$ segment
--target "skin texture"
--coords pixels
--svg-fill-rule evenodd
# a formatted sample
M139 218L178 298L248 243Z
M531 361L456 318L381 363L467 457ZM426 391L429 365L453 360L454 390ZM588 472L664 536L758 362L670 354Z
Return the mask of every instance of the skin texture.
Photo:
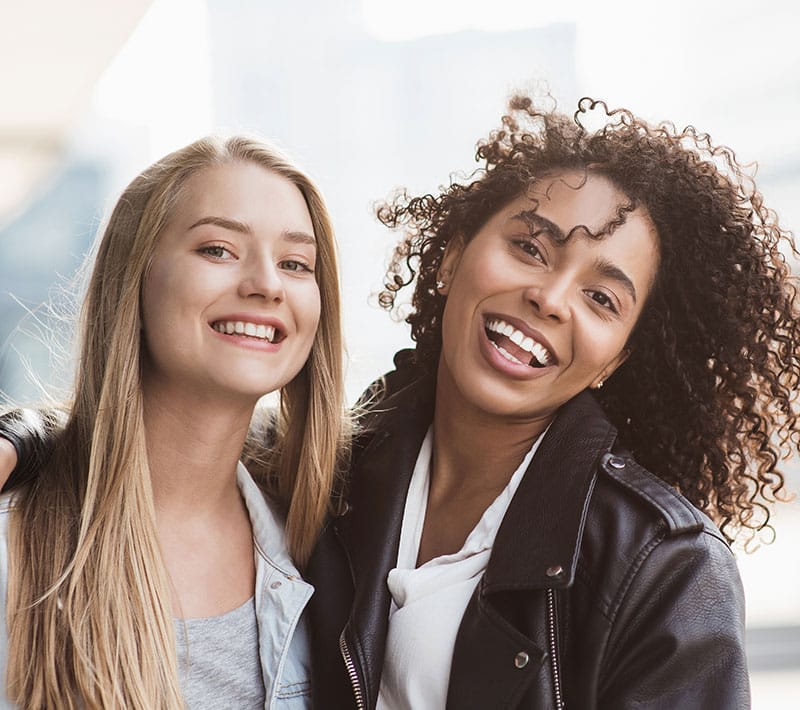
M419 562L458 550L486 507L502 489L530 446L530 442L547 427L560 406L583 390L609 378L628 356L627 344L659 267L658 242L652 223L643 207L633 211L623 225L599 240L581 234L584 227L596 233L611 220L625 197L606 177L565 172L537 182L527 194L519 197L492 216L465 246L461 241L448 248L439 274L446 300L442 325L442 349L438 369L433 464L429 502ZM486 333L485 323L496 316L533 335L548 348L550 363L540 368L510 362L501 356Z
M316 256L311 218L300 191L291 182L256 165L239 163L205 170L189 179L179 207L159 241L144 288L142 308L148 356L144 387L197 389L210 396L229 395L254 403L260 395L274 390L293 378L307 360L319 319L321 297L313 274ZM278 327L286 339L276 346L242 336L221 335L210 327L219 320L264 322Z
M581 224L595 231L607 223L624 197L606 177L582 175L567 173L535 184L530 194L539 203L535 213L565 234L576 231L565 243L547 230L547 222L533 224L519 215L534 209L537 204L526 195L518 198L494 215L466 246L451 248L442 265L441 274L447 299L443 321L443 345L439 371L456 391L440 390L440 397L461 397L464 405L481 409L489 416L514 419L538 420L546 424L560 406L582 390L610 377L627 356L626 344L644 304L658 265L657 237L646 212L640 208L611 236L592 241L579 233ZM485 321L491 314L522 324L544 336L554 361L543 368L513 365L505 368L486 347ZM635 297L621 280L611 275L611 265L628 276L635 290Z

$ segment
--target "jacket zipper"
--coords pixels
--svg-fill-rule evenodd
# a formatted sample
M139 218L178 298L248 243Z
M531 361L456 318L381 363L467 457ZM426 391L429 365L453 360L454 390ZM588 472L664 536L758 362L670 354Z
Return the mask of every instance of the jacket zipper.
M560 671L559 667L557 641L556 606L555 590L551 588L547 588L548 637L549 647L550 663L554 692L555 706L556 710L562 710L564 706L561 688Z
M340 651L345 664L351 685L358 710L365 710L366 706L363 699L363 695L355 666L353 661L345 639L345 635L343 630L339 640Z

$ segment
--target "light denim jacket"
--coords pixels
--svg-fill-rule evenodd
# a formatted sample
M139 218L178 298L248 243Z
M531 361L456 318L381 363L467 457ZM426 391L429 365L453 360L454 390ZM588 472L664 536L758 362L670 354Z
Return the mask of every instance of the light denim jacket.
M255 598L261 666L266 693L265 710L307 710L311 709L310 656L306 618L302 613L313 593L313 587L302 579L288 553L283 517L275 505L264 496L241 462L237 471L237 482L248 511L252 528L255 552L256 578ZM8 568L8 523L13 494L0 495L0 610L3 622L0 627L0 682L5 683L8 653L6 615ZM7 698L4 691L0 697L0 710L16 708Z

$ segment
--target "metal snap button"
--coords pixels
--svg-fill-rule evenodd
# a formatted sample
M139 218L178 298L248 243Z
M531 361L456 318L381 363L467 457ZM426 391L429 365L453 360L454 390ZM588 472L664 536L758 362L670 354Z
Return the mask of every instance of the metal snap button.
M546 569L546 575L552 578L559 577L563 575L564 571L563 567L560 565L552 565Z
M622 469L626 466L624 459L616 456L611 456L608 460L608 464L613 468L618 469Z
M521 651L516 654L514 661L515 666L517 669L521 669L525 667L528 663L530 659L528 653Z
M274 582L270 584L270 588L274 590L280 588L282 584L280 581L274 581Z

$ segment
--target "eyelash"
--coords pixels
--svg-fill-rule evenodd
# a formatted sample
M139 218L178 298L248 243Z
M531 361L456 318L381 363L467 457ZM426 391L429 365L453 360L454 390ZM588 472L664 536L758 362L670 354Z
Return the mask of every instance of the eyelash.
M227 247L220 244L210 244L197 249L198 253L203 254L217 261L223 261L227 260L226 256L215 252L224 252L231 257L235 257L232 251ZM279 266L292 273L306 272L313 274L314 270L309 265L298 259L287 259L279 262ZM287 265L296 265L297 268L286 268Z
M541 248L534 240L525 238L520 238L515 240L514 239L514 244L529 257L536 259L546 264ZM534 254L532 250L536 250Z
M308 264L296 259L283 260L278 264L283 267L288 264L295 264L300 268L296 269L288 269L288 271L297 273L295 272L303 271L313 275L314 271Z
M222 255L211 253L214 251L221 250L231 256L234 256L230 249L220 244L210 244L197 249L198 253L206 255L214 259L221 260L226 258Z
M590 294L590 298L602 308L606 309L617 315L619 312L612 298L605 293L600 291L590 290L586 293L600 295L606 299L606 303L602 303L595 298Z

